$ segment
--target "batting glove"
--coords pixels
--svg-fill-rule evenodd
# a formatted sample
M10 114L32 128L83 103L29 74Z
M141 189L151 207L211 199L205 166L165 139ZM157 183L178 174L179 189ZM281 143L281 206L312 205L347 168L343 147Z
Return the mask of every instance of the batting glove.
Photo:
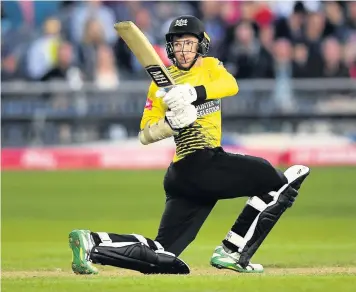
M156 94L156 97L161 97L169 109L173 111L178 111L182 110L185 106L190 105L195 101L197 100L197 93L194 87L189 84L184 84L182 85L177 85L167 92L165 89L158 90Z
M197 109L192 105L187 105L182 109L178 111L167 111L166 114L166 120L169 124L173 130L178 130L187 127L191 125L196 121L197 117Z

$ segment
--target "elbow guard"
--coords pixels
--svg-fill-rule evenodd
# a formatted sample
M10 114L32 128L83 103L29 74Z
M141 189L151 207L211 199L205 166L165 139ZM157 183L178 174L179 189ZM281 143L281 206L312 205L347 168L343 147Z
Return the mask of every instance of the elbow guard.
M168 138L176 134L177 134L163 118L156 123L150 125L147 123L143 130L140 131L139 136L140 141L143 145L147 145L154 142L167 138Z

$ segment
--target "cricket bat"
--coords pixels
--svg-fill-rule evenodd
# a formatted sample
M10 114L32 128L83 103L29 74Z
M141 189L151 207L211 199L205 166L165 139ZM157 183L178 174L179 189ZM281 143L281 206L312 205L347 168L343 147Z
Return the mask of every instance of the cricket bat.
M174 80L158 55L152 45L147 38L139 28L131 21L125 21L114 24L114 27L119 35L125 42L130 49L144 68L148 74L158 87L169 87L175 84Z

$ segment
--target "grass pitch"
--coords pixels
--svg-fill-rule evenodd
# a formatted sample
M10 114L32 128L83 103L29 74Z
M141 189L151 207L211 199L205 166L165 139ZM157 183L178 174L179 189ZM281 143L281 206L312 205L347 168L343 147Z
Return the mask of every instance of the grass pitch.
M140 233L154 239L164 205L164 194L162 185L163 171L130 171L2 172L2 291L115 291L210 291L274 291L354 291L356 280L356 167L341 168L314 168L303 186L295 205L285 213L254 258L254 262L263 263L267 271L261 275L243 275L228 271L217 270L209 266L209 260L214 248L223 238L245 203L245 198L219 202L206 222L197 238L181 257L192 267L192 274L187 276L145 276L132 271L98 266L101 273L95 276L77 276L71 273L70 267L71 255L68 245L67 236L72 229L85 228L95 231L104 231L122 233Z

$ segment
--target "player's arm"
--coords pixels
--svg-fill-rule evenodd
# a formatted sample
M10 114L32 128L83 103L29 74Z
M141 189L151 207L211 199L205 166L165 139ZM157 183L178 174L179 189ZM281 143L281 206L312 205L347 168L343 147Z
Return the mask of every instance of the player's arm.
M225 97L232 96L237 94L239 89L236 79L227 71L219 60L215 59L216 62L214 66L211 71L212 78L208 83L194 87L189 84L178 85L171 89L168 93L163 90L159 90L156 95L157 96L162 97L164 102L168 107L174 111L179 111L187 105L191 104L196 101L203 101L209 99L220 99Z
M139 137L141 143L145 145L176 135L180 129L184 128L194 123L197 118L197 109L191 104L185 106L179 112L169 111L162 101L162 100L155 96L157 88L154 84L151 84L143 115L141 121Z
M164 106L160 101L155 95L156 87L152 82L148 92L146 103L140 125L139 139L141 143L145 145L173 136L175 132L168 123L165 118L166 110Z
M214 67L211 73L212 75L212 81L203 85L197 86L195 88L197 95L197 100L216 99L220 99L222 98L236 95L238 93L239 89L237 82L233 75L229 73L220 61L217 58L216 61L217 63L215 69Z

